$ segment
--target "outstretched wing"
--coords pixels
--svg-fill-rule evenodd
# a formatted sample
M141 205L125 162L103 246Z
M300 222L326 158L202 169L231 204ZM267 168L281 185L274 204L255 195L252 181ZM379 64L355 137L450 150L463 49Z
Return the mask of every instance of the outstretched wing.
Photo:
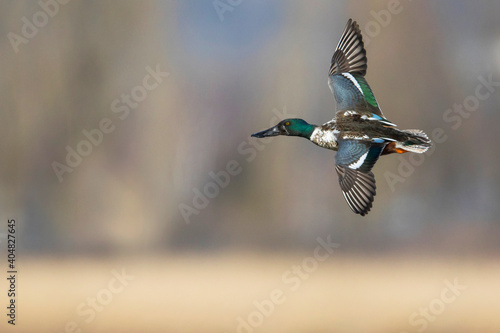
M353 212L362 216L366 215L371 208L376 192L376 184L374 176L371 170L378 159L386 144L376 144L355 140L338 140L338 151L335 157L336 169L339 178L339 182L344 198Z
M328 82L331 90L338 104L338 110L353 110L357 108L361 108L366 109L374 114L384 117L374 96L372 91L364 77L367 69L367 59L360 29L358 24L351 19L349 19L332 58Z

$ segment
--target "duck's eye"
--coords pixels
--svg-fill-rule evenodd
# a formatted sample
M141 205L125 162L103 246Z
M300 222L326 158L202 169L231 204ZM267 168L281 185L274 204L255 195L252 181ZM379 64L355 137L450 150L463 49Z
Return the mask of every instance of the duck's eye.
M286 124L284 125L289 126L290 124L290 122L288 121L284 123Z

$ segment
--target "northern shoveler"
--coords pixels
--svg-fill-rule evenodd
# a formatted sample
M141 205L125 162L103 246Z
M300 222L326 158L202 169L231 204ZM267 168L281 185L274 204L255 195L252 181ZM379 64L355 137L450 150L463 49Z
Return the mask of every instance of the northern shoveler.
M366 215L371 208L376 192L375 178L371 170L380 156L393 153L403 153L407 152L424 153L431 147L431 142L428 137L423 131L414 129L404 130L397 129L395 124L385 118L373 93L364 77L367 69L367 59L360 29L355 21L349 19L331 60L328 83L337 103L337 112L332 120L320 126L310 124L301 119L285 119L272 128L251 135L258 138L281 135L304 137L321 147L337 151L335 158L336 167L342 192L346 201L353 212L362 216Z

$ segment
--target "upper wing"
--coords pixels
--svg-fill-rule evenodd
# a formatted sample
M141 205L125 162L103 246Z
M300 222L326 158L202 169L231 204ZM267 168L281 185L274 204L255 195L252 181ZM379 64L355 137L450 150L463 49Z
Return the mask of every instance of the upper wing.
M367 68L367 59L360 29L358 24L351 19L349 19L332 58L328 82L331 90L338 104L338 110L352 110L358 107L363 107L375 114L384 117L370 87L364 78Z
M345 199L351 209L357 214L363 216L367 214L371 208L376 192L376 184L374 176L371 170L378 159L386 144L376 144L354 140L338 140L338 151L335 157L336 166L336 170L338 174L340 186Z

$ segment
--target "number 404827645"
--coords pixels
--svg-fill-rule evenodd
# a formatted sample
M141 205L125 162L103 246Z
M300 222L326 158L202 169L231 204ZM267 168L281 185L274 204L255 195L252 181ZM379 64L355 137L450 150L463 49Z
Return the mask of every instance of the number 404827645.
M8 259L9 267L11 270L15 269L15 262L16 256L15 252L16 248L15 235L14 236L15 232L16 221L13 219L9 219L7 225L8 227L7 232L8 230L8 235L7 239L8 243Z

